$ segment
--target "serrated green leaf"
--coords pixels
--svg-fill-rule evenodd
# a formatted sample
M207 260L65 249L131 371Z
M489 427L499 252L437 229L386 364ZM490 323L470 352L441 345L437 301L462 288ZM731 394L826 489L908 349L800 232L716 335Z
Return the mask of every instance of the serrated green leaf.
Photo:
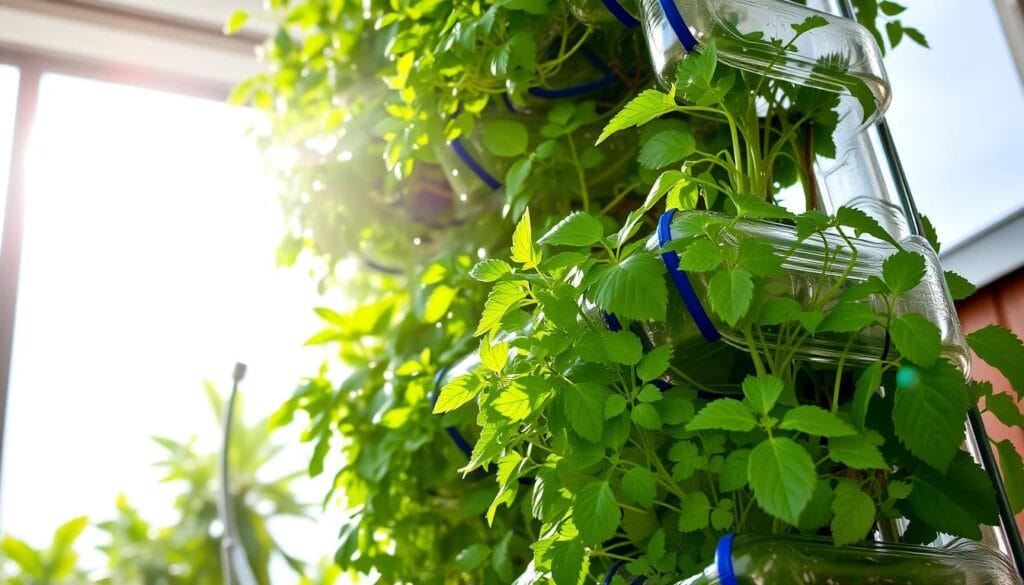
M894 318L890 325L890 331L893 343L900 354L919 365L928 367L935 363L939 357L942 350L941 341L941 334L938 327L922 316L915 313L910 313Z
M689 245L679 256L679 265L680 269L688 272L706 272L715 270L721 265L723 260L721 250L718 245L708 240L699 240Z
M828 447L829 451L829 458L836 462L854 469L864 470L879 469L888 469L889 467L877 446L868 438L862 435L838 437L830 439Z
M994 525L999 521L993 485L985 472L966 453L958 452L944 474L926 467L918 468L912 477L913 490L907 499L915 517L934 529L951 535L979 540L981 536L980 525Z
M749 309L753 296L754 284L750 273L742 269L737 269L730 271L720 271L712 277L708 285L708 295L712 309L729 325L736 325Z
M632 255L621 262L610 266L597 278L591 288L594 302L602 309L621 318L659 321L664 320L667 306L667 289L665 283L663 263L653 255L645 252Z
M501 157L515 157L526 153L529 140L529 132L525 125L519 121L506 119L494 119L481 122L481 138L484 146L491 154Z
M513 384L506 388L495 398L491 404L498 412L513 422L517 422L523 420L531 414L532 409L530 396L520 386Z
M1014 513L1019 514L1024 508L1024 462L1012 441L1004 439L995 444L999 457L999 465L1002 475L1007 495Z
M920 253L905 251L900 251L887 258L883 263L883 279L891 292L897 296L906 293L917 287L925 276L925 259Z
M605 421L606 420L613 418L626 411L627 403L626 398L619 394L610 394L606 400L603 413Z
M758 324L766 326L778 325L795 320L796 316L800 313L802 308L798 302L789 297L781 297L783 298L774 299L766 303L758 318Z
M479 355L481 359L481 364L491 371L499 373L503 370L508 360L509 354L509 347L508 343L500 342L492 344L488 338L481 339Z
M539 240L541 244L550 245L559 245L579 247L590 247L599 241L603 236L603 228L598 220L585 212L576 211L561 221Z
M601 440L604 426L604 409L607 400L615 395L609 392L605 387L590 383L580 383L566 388L563 400L565 413L574 431L586 440L596 443Z
M652 404L646 403L642 403L635 406L631 412L631 419L636 425L649 430L659 430L662 426L661 418L657 410Z
M663 397L662 391L653 385L649 384L645 384L637 395L636 400L642 403L652 403L661 401Z
M762 441L751 452L748 464L748 479L759 506L769 514L792 525L796 525L802 512L810 501L817 482L817 474L810 456L800 445L787 438L773 437Z
M622 108L612 119L604 129L597 142L599 144L616 132L627 128L643 125L652 120L675 110L677 106L674 99L670 96L658 90L649 89L640 93Z
M581 541L588 546L596 546L613 536L620 523L621 516L619 507L611 488L606 481L594 480L582 487L575 497L572 507L572 517L580 536Z
M709 525L711 509L711 503L707 496L702 491L688 493L680 499L680 515L678 527L681 532L693 532L702 530Z
M747 238L740 242L738 250L738 266L757 276L765 277L776 273L781 265L782 259L769 244L761 240L753 238Z
M748 483L747 476L750 454L750 449L737 449L726 456L722 469L719 475L719 487L722 492L731 492L739 490L745 487Z
M1012 387L1016 392L1018 399L1024 398L1024 344L1015 334L1004 328L997 325L990 325L967 336L967 341L978 357L995 368L1008 379Z
M792 430L820 437L842 437L856 434L856 430L834 414L819 407L811 405L802 405L787 411L778 428L785 430Z
M727 531L731 529L735 521L735 515L732 507L721 505L731 500L724 500L710 513L711 524L714 529L721 532Z
M834 518L831 524L832 535L836 545L841 546L854 543L863 540L874 525L875 517L875 507L873 499L861 490L857 482L852 480L840 480L835 490L835 496L832 507L834 514Z
M896 388L893 415L895 434L908 449L923 461L940 471L945 471L957 452L962 441L967 408L967 388L961 372L947 362L939 361L931 369L917 369L914 383Z
M995 415L998 420L1003 424L1010 427L1016 427L1024 429L1024 415L1019 407L1012 397L1006 393L1000 392L992 394L985 399L985 410Z
M830 24L823 16L817 15L812 15L801 22L791 24L792 29L793 29L798 37L810 31L819 28L826 27Z
M673 129L659 132L643 143L639 157L640 164L649 169L657 170L685 159L696 151L696 143L691 133L680 129Z
M851 302L843 302L830 309L816 330L822 332L856 333L874 324L877 318L873 309L866 304Z
M819 477L810 501L801 514L798 527L803 534L814 534L829 524L833 517L832 504L834 496L830 481Z
M498 282L491 290L485 303L480 321L474 335L479 336L487 333L494 334L500 326L502 319L513 309L520 306L526 295L526 291L520 284L512 282Z
M744 395L754 411L764 414L768 414L776 404L784 388L784 382L776 376L768 375L755 376L749 376L742 382L742 388Z
M515 262L521 264L527 269L535 268L540 262L540 255L534 246L532 236L532 230L529 210L527 209L514 230L511 249L511 259Z
M861 430L865 429L865 422L871 399L876 395L881 384L882 376L882 366L881 362L875 362L864 371L858 378L855 387L855 394L850 406L851 420L855 427Z
M583 574L585 554L585 548L577 539L557 541L550 546L552 579L556 585L578 585L584 578Z
M952 297L954 301L964 300L968 298L976 292L976 288L972 283L962 276L952 271L945 271L944 275L946 283Z
M642 382L649 382L658 378L668 370L672 350L670 346L660 346L647 353L641 360L636 369L636 373Z
M621 486L622 494L627 500L644 508L652 508L656 494L656 481L654 475L647 469L643 467L634 467L624 474L621 479Z
M496 259L488 259L478 263L470 270L470 276L476 280L482 282L493 282L505 275L511 273L511 268L506 262Z
M796 215L782 207L769 202L760 197L746 193L736 193L731 195L731 200L736 206L740 217L760 219L794 219Z
M636 335L630 331L623 330L614 332L603 332L598 335L602 349L609 363L628 365L637 365L643 357L642 345Z
M686 427L689 431L710 430L724 430L740 432L746 432L755 429L756 423L754 413L748 406L737 400L729 398L720 398L709 403L702 409Z
M836 213L835 220L838 225L854 229L856 235L867 234L901 248L900 244L873 218L869 216L861 210L844 206L839 208Z
M483 388L483 384L476 375L466 374L453 379L442 388L433 410L433 414L445 413L456 409L474 399Z

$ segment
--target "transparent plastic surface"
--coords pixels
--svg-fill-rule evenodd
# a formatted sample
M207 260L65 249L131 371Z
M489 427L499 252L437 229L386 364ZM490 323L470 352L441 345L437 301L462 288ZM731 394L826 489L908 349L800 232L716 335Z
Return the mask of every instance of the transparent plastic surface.
M843 292L871 277L881 277L883 262L899 250L890 244L860 239L851 240L857 251L855 258L846 241L838 234L828 233L801 241L794 227L769 221L743 220L721 234L725 243L738 246L742 239L753 236L770 244L783 261L781 274L771 278L758 292L756 303L766 303L777 298L790 297L806 312L821 307L828 309ZM924 256L926 272L922 282L912 290L900 296L893 309L893 317L911 313L918 313L937 326L940 332L943 355L968 376L970 372L970 357L938 257L922 237L913 236L900 241L903 248ZM796 355L813 361L835 361L845 353L848 361L866 363L876 361L886 350L884 329L876 326L863 330L851 341L849 333L817 333L808 337ZM716 316L707 303L707 284L714 273L690 273L688 278L714 326L728 344L741 348L747 347L741 334ZM671 225L671 236L674 241L683 235L692 221L727 224L731 218L710 212L676 213ZM781 326L761 327L765 343L769 348L789 345ZM885 305L875 296L856 302L868 303L878 314L885 314ZM675 296L676 304L682 305L682 300Z
M874 112L861 112L858 123L864 125L871 123L886 110L891 98L890 87L877 43L868 30L857 23L790 2L776 0L640 0L640 19L644 27L654 68L661 84L667 88L674 83L678 64L688 53L713 40L716 44L720 61L747 72L848 96L844 108L859 109L855 96L871 95L875 105ZM795 39L795 28L812 17L823 18L829 25L808 31ZM793 40L792 50L781 52L775 43L789 44Z
M456 221L464 221L484 211L498 208L504 200L504 182L506 174L514 159L496 156L488 151L483 142L483 127L496 120L515 119L522 121L522 117L514 113L506 114L488 114L486 118L479 121L471 132L445 144L441 143L436 145L435 154L455 195L453 202L453 216Z
M677 585L982 585L1022 585L1022 581L1007 558L990 546L975 541L958 540L945 547L935 548L895 544L876 543L853 546L836 547L828 540L816 538L740 535L734 537L729 560L720 558L700 574L677 583ZM719 554L730 550L720 545ZM735 577L727 577L730 566Z
M613 26L624 26L625 15L635 19L638 13L636 0L610 0L613 4L610 8L606 0L569 0L569 5L574 15L582 22L592 27ZM621 18L612 11L620 9L626 13Z

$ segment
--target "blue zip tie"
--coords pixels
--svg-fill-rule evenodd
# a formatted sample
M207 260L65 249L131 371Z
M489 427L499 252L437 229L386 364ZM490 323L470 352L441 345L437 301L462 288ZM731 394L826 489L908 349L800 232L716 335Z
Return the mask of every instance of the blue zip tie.
M620 79L613 73L591 82L582 85L558 89L549 89L541 87L533 87L528 89L528 93L535 97L543 99L561 99L581 96L616 83Z
M362 259L366 266L378 272L391 275L404 275L405 271L401 269L384 265L369 259L364 256Z
M622 327L620 322L615 314L602 311L602 317L606 325L610 331L614 332L618 332L622 330Z
M625 561L619 560L612 565L606 574L602 582L602 585L611 585L613 578L624 565Z
M693 52L697 47L699 43L691 32L678 8L673 0L659 0L662 9L671 27L687 52Z
M447 143L451 149L474 174L489 187L493 190L497 190L501 188L502 184L485 170L477 162L464 147L458 138Z
M720 539L716 547L716 564L721 585L738 585L732 560L732 553L734 534L727 534Z
M714 342L721 339L721 335L715 327L703 306L685 272L679 269L680 260L677 253L673 251L667 251L661 255L669 274L687 309L693 318L698 328L707 341ZM675 210L669 210L662 215L659 221L658 232L659 245L663 247L671 241L671 222L675 214Z
M642 24L620 4L617 0L602 0L603 3L607 10L617 18L624 27L629 28L633 28Z

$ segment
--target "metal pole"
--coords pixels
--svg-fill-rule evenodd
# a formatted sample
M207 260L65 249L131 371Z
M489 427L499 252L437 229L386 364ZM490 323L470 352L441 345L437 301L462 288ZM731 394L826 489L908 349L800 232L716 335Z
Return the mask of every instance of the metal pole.
M220 487L218 501L218 514L223 525L223 534L221 544L221 555L223 580L225 585L257 585L258 583L249 564L239 533L233 506L230 479L230 442L239 383L245 377L246 367L244 363L236 363L233 373L233 386L224 413L222 447L220 457Z
M993 528L997 541L1011 555L1019 573L1024 574L1024 544L1006 493L1005 486L994 457L980 412L976 406L971 408L968 414L967 429L968 436L967 444L968 450L977 462L984 468L994 487L1002 525ZM889 126L883 118L876 126L877 139L888 165L891 177L911 233L917 235L923 235L924 231L916 205ZM855 12L851 0L838 0L841 15L850 19L855 19Z
M27 154L38 101L40 74L39 68L28 66L19 69L19 86L15 116L14 132L3 224L2 241L0 245L0 478L2 478L2 462L7 401L10 383L16 310L21 264L26 193Z

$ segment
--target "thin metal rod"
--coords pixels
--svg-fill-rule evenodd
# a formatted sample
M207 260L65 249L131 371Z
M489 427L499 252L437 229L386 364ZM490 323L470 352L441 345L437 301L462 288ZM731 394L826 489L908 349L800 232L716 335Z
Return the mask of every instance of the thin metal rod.
M40 73L38 69L28 68L20 70L12 149L3 224L2 240L0 244L0 478L2 478L2 462L6 413L11 379L16 309L21 267L26 195L27 153L38 102Z
M223 581L225 585L258 585L257 580L248 561L240 535L232 501L232 492L230 479L230 449L235 407L239 384L246 374L246 365L238 362L234 367L232 389L223 416L223 437L220 458L220 486L218 502L218 514L223 525L223 534L221 544L221 557Z
M973 441L967 441L974 458L979 461L994 486L1002 526L994 529L1001 529L1002 534L998 535L1007 545L1019 574L1024 575L1024 545L1016 519L1006 493L1006 488L992 452L984 422L978 409L975 405L968 411L967 431ZM911 232L916 235L924 235L924 229L913 197L905 170L902 164L888 123L883 118L876 126L877 136L889 168L896 192ZM855 11L851 0L839 0L840 11L844 17L855 20Z

